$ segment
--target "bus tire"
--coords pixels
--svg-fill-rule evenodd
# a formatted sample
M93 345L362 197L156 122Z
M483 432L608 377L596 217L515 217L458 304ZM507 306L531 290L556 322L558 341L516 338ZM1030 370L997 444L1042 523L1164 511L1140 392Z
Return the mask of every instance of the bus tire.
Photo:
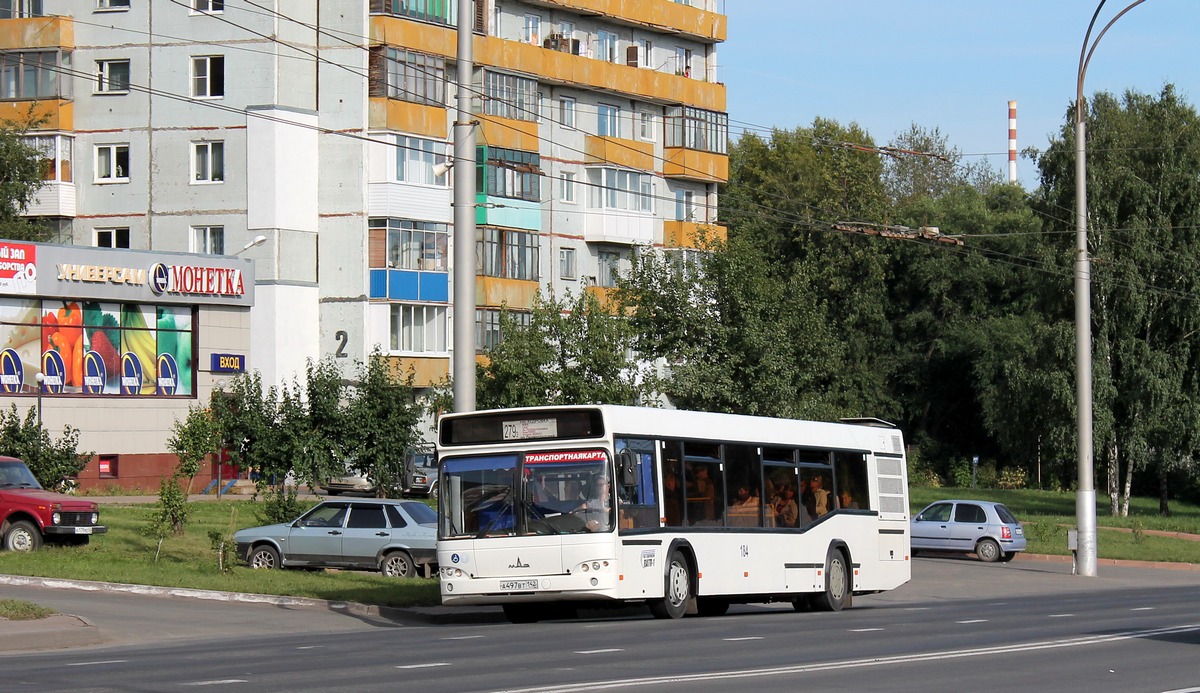
M831 547L828 552L825 569L825 587L824 591L813 596L813 605L817 610L837 612L849 605L850 599L850 574L845 554L840 549Z
M651 601L649 605L652 615L659 619L679 619L685 614L691 594L690 568L687 560L678 552L673 552L669 560L665 578L664 596L660 599Z
M502 606L504 614L509 621L514 624L523 624L534 623L539 620L541 610L537 604L523 603L509 603Z
M725 615L730 607L730 603L727 599L714 598L697 598L697 615L704 617L713 617Z

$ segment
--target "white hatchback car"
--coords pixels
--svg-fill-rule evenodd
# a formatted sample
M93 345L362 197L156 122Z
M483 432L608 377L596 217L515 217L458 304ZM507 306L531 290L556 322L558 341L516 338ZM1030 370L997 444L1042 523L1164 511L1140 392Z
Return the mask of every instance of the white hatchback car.
M974 553L984 562L1009 561L1026 548L1026 539L1021 525L1012 513L1002 504L996 502L973 500L943 500L932 503L912 518L910 525L912 554L925 550Z

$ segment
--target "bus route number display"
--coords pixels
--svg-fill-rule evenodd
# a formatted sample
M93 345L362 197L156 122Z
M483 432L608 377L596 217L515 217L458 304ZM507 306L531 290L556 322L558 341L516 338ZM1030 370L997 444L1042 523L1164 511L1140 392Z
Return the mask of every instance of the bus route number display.
M503 440L520 440L540 438L552 438L557 437L557 420L553 418L542 419L503 421Z

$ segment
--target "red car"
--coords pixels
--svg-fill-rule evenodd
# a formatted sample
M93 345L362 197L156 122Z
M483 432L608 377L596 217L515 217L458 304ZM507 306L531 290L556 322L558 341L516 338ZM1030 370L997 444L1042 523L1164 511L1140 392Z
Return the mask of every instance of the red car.
M104 534L108 529L98 524L99 518L97 503L70 496L44 490L22 460L0 456L0 535L5 550L18 551L31 551L40 547L44 541L72 544L86 544L92 534Z

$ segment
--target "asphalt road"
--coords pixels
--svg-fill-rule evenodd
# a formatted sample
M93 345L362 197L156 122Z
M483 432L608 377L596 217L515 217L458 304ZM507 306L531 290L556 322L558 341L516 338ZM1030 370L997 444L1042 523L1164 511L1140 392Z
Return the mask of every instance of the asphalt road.
M35 601L91 620L112 637L105 646L0 657L4 690L71 691L159 691L197 688L264 692L292 690L394 690L415 686L424 691L727 690L740 687L769 690L862 688L895 691L937 691L1017 689L1165 691L1200 690L1200 577L1197 573L1108 567L1096 578L1071 577L1068 565L1019 561L1005 565L954 559L918 559L912 583L890 593L856 598L854 608L838 614L793 612L790 607L736 606L724 617L655 621L639 608L616 613L585 612L582 618L518 626L505 623L496 608L356 616L341 610L285 607L4 586L3 596Z

